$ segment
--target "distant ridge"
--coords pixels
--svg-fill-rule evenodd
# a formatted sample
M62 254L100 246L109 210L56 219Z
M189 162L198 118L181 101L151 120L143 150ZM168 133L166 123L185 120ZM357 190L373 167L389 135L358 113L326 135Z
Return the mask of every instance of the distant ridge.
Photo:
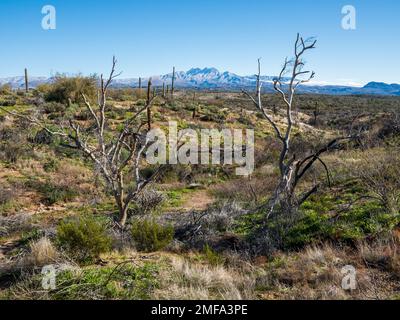
M176 77L175 81L176 87L181 88L212 90L235 90L255 88L257 79L256 75L242 76L226 71L222 72L215 68L209 68L193 68L185 72L183 71L176 72ZM300 91L304 93L308 93L334 95L383 95L400 96L400 84L388 84L380 82L371 82L363 87L344 86L336 85L317 85L309 84L301 87ZM20 89L24 88L24 76L16 77L0 78L0 85L8 84L15 89ZM118 88L129 87L138 87L139 82L137 78L132 78L128 79L114 79L113 86ZM172 78L172 72L171 74L152 76L153 85L160 86L164 83L170 83ZM32 89L40 84L53 82L54 78L38 77L31 77L29 84ZM263 88L264 92L272 92L274 76L262 76Z

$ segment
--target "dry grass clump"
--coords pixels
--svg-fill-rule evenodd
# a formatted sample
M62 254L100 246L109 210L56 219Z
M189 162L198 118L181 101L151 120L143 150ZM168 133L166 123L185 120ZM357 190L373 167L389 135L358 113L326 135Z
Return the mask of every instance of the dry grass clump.
M29 253L25 258L27 263L35 267L39 267L54 263L59 259L60 255L56 248L54 247L52 243L46 236L36 241L30 242L30 249Z
M230 300L255 299L255 278L250 273L246 274L238 269L234 270L220 265L216 266L203 265L199 263L189 261L185 259L176 257L172 257L170 263L170 268L165 276L160 278L166 278L163 286L156 293L156 299L170 299L211 300L215 299Z
M399 245L398 241L394 240L387 243L381 243L369 244L365 242L360 244L358 247L359 257L364 262L366 266L370 268L374 268L389 272L396 278L400 279L400 264Z
M279 261L273 271L276 276L276 286L284 290L285 288L288 293L284 295L284 298L309 299L329 299L331 298L340 299L345 297L339 290L342 279L341 268L346 265L342 253L329 246L323 247L308 247L305 251L295 255L284 255L275 261Z
M279 254L269 266L268 281L269 288L261 296L276 299L338 300L349 299L386 299L391 298L399 282L394 280L392 274L398 273L400 262L393 246L373 246L363 243L355 250L349 248L342 249L328 245L310 247L299 253ZM342 281L345 275L342 271L344 266L353 266L356 271L356 290L343 290Z

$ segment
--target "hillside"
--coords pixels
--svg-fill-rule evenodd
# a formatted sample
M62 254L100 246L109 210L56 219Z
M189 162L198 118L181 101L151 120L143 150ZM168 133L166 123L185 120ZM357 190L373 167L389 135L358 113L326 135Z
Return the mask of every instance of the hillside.
M319 190L301 205L298 217L294 221L271 220L268 234L258 227L263 225L263 205L272 194L279 174L276 167L280 146L274 135L274 129L244 94L236 92L210 92L178 90L173 97L164 95L157 89L152 108L152 128L166 128L169 121L176 120L180 128L197 130L208 128L255 129L255 170L250 177L235 176L235 166L174 165L164 171L130 208L128 222L122 230L117 224L118 208L98 169L91 161L63 137L51 137L38 126L12 113L28 116L37 115L55 130L57 125L72 119L89 135L93 123L83 100L70 94L70 104L53 101L56 83L25 93L2 90L0 97L0 273L0 298L6 299L353 299L398 298L400 285L399 232L399 113L400 99L395 97L360 97L309 95L298 95L293 143L297 157L310 154L335 137L351 132L361 132L360 140L347 142L321 156L321 160L329 169L329 184L323 164L318 165L306 175L299 192L306 190L317 180L323 182ZM124 122L147 103L144 90L114 88L109 91L106 110L107 121L106 129L110 137L122 130ZM274 122L282 129L286 126L285 109L278 95L264 94L262 99ZM52 290L41 290L41 269L50 264L58 267L57 287ZM358 283L356 290L346 291L341 286L343 268L350 265L357 269ZM146 164L140 174L150 176L156 168ZM202 81L202 71L193 69L190 73ZM142 121L147 122L146 113L139 115ZM126 168L127 177L133 177L131 170Z

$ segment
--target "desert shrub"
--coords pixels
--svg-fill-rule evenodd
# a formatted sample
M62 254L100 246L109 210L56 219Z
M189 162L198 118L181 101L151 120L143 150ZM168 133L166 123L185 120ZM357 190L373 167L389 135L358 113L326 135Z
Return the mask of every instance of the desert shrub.
M21 214L18 214L7 217L0 215L0 237L4 236L8 236L16 232L31 231L34 226L30 216L31 215L23 213L19 213Z
M204 216L201 222L202 226L202 229L208 230L212 232L224 232L233 230L235 226L237 219L246 212L238 205L238 203L233 201L224 203L219 206L210 209Z
M88 215L86 215L79 217L66 220L60 223L57 229L57 245L68 252L74 258L81 262L91 262L97 258L98 258L101 253L108 252L111 248L111 238L107 231L107 223L92 216Z
M380 157L369 154L365 156L359 168L358 175L363 186L370 192L372 196L378 198L382 205L388 213L399 214L400 208L400 169L399 165L400 157L397 150L385 150L385 153Z
M21 132L24 130L19 127L13 128L9 127L5 127L0 130L0 160L10 163L15 163L27 153L28 149L26 136Z
M132 265L124 265L118 268L114 267L100 268L91 268L77 272L69 271L63 272L60 276L59 282L64 284L59 290L54 292L54 299L88 299L88 296L95 300L104 299L122 299L137 300L149 299L152 290L158 286L157 281L155 277L157 270L156 266L152 264L147 264L140 267Z
M11 163L17 163L17 161L21 158L22 158L25 153L25 149L24 149L23 145L22 145L18 143L14 143L10 141L8 141L0 145L0 159L6 162Z
M215 251L207 244L206 244L203 249L203 253L205 258L209 264L215 266L224 264L225 261L224 257Z
M47 102L42 105L41 108L43 109L44 113L48 114L57 113L61 113L65 111L66 107L64 104L54 101L50 101L52 102Z
M44 129L43 129L39 131L38 131L33 139L33 142L37 144L49 145L53 143L54 139L53 135L52 135Z
M68 104L71 102L76 102L81 101L80 93L86 94L90 98L96 97L97 86L96 77L84 77L80 76L72 77L68 77L61 75L62 76L57 76L55 82L47 88L47 90L45 93L45 100L49 102L57 102L63 104Z
M52 84L48 83L42 83L44 84L40 84L34 89L33 94L36 96L43 96L48 92L52 89L51 88Z
M131 100L136 99L141 95L139 95L139 91L138 89L130 88L123 88L119 89L111 89L109 92L109 96L112 100L117 101L127 101ZM144 89L142 89L142 95L144 95Z
M43 164L43 168L45 172L55 172L59 167L59 163L56 159L52 158L48 160Z
M254 125L252 119L246 114L240 114L239 118L237 120L238 122L243 124L250 128L254 128Z
M208 106L203 106L201 109L201 113L200 120L203 121L209 121L213 122L222 123L226 120L227 116L227 112L225 109L221 109L221 108L214 105L206 105Z
M53 181L39 182L31 182L35 185L31 185L38 191L42 194L42 200L45 204L50 205L60 202L66 202L72 200L79 195L78 191L74 187L73 185L68 185L57 182L59 181L51 182Z
M246 203L251 203L256 204L265 199L265 195L272 193L274 188L273 184L265 183L268 177L255 177L251 179L241 180L233 179L229 181L222 184L217 185L211 188L214 195L219 198L225 200L229 200L242 201ZM275 177L273 173L267 173L271 178L267 180L271 180Z
M2 95L6 95L11 93L12 92L12 88L10 84L5 84L1 86L0 89L0 94Z
M392 136L400 135L400 112L396 112L392 114L387 119L386 118L382 127L378 133L378 137L382 139Z
M334 210L338 210L336 201L341 200L324 197L315 197L310 201L308 201L302 206L299 218L294 221L287 220L283 217L276 219L271 222L270 230L279 230L280 234L281 246L286 249L301 248L307 245L313 244L329 240L337 242L353 244L364 239L370 239L384 237L399 223L398 217L385 213L377 201L362 202L357 203L345 210L343 210L333 218L330 213Z
M277 206L276 213L267 221L262 220L262 215L256 216L252 222L254 228L248 228L248 240L255 252L265 254L277 250L297 250L309 245L313 245L327 241L331 241L345 245L354 245L360 241L367 239L379 239L387 237L400 221L399 216L386 213L377 200L355 201L357 196L343 194L339 198L331 194L321 194L310 197L294 214L288 215Z
M9 188L5 188L5 186L1 185L0 186L0 206L5 204L9 202L15 197L15 193L13 189Z
M234 201L229 203L221 203L201 212L195 212L181 213L178 217L169 216L165 216L166 221L173 221L175 229L175 239L179 241L187 247L194 248L198 250L203 250L205 245L208 245L219 252L226 250L234 250L242 247L243 243L242 233L243 229L248 229L243 224L248 223L243 221L248 215L248 211L244 210Z
M17 105L15 104L17 103L15 99L11 98L6 98L8 99L1 99L0 102L0 106L6 107L11 106Z
M160 192L153 190L146 190L140 194L136 202L137 207L136 207L135 211L140 214L146 214L150 213L156 209L163 203L165 199L164 195Z
M172 242L174 234L174 229L171 225L165 226L161 225L154 220L148 219L138 220L133 222L131 229L131 235L133 239L138 250L148 252L152 252L160 250L164 248Z
M96 266L82 269L67 263L55 264L57 273L55 290L43 291L42 284L42 274L38 273L23 278L10 288L7 292L7 298L14 299L27 299L70 300L143 300L151 298L154 290L159 287L159 283L157 279L157 275L159 271L157 265L153 263L147 263L138 267L133 263L128 263L115 266L100 267Z

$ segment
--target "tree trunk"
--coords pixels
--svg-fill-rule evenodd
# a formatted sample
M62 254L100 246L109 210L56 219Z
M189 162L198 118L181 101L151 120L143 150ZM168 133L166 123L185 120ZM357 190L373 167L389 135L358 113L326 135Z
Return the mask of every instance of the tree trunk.
M119 211L119 223L122 228L126 225L127 220L128 216L128 206L123 206Z
M127 221L128 216L128 212L129 204L124 204L123 197L124 197L122 191L116 191L114 192L114 196L118 209L119 213L118 222L122 229L124 227Z

